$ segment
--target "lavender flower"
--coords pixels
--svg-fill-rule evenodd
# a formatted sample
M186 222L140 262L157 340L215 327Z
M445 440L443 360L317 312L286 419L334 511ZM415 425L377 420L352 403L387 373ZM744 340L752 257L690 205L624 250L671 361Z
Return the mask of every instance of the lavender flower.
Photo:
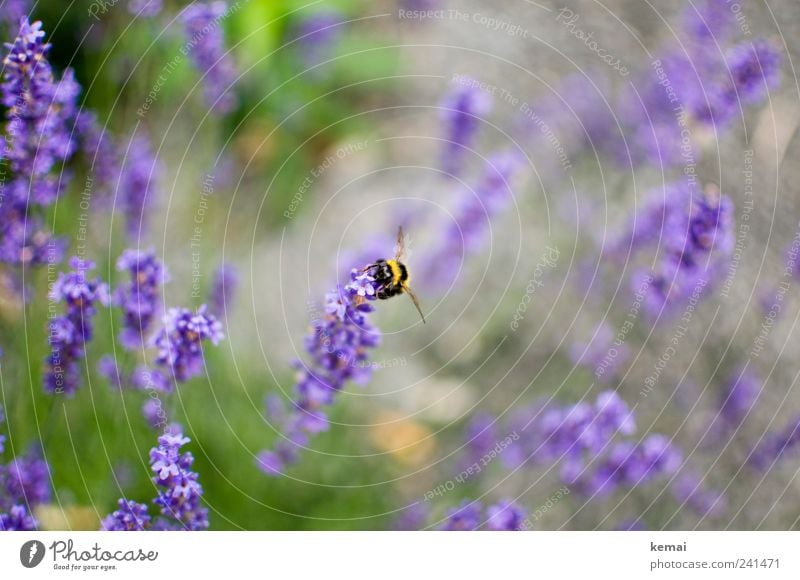
M341 16L336 10L320 10L303 18L296 28L296 36L301 57L306 67L311 68L320 64L325 58L329 58L332 50L340 38L342 29L341 25L343 21Z
M203 491L197 480L199 475L190 469L194 460L190 452L180 453L180 448L191 440L179 432L175 434L165 434L158 438L159 446L150 451L151 468L154 473L153 482L163 488L154 502L161 507L162 515L175 521L186 530L200 530L208 528L208 511L199 504Z
M487 528L492 531L519 531L526 517L526 513L510 501L502 501L487 508Z
M154 342L159 351L155 363L170 370L175 379L179 382L184 382L202 373L204 362L202 344L203 340L210 340L212 344L217 345L224 337L221 325L214 316L208 313L206 306L202 305L195 313L185 308L171 308L163 318L164 326L155 337Z
M491 531L519 531L525 519L525 513L511 501L505 500L490 506L486 511L486 528ZM448 511L442 529L448 531L475 531L481 526L482 506L478 501L464 500L460 505Z
M127 271L131 278L130 282L119 286L113 294L114 304L123 309L124 315L123 329L119 336L122 346L129 350L145 347L147 336L152 327L152 323L161 305L160 293L162 285L168 280L168 275L163 265L156 257L153 251L141 252L134 250L125 250L117 261L117 270Z
M228 310L231 306L239 284L239 278L236 270L233 266L222 264L216 271L214 276L209 298L209 311L216 316L221 318L227 316Z
M679 184L670 184L663 190L663 196L651 195L652 199L646 202L643 211L631 220L631 225L614 245L613 254L622 257L626 245L637 252L659 239L663 248L656 270L648 273L637 270L631 280L632 290L645 293L645 310L651 319L674 312L693 295L698 299L710 290L722 276L726 262L733 248L734 235L733 202L710 186L704 192Z
M778 87L780 83L780 74L781 56L777 49L765 40L758 39L750 43L744 43L733 47L726 56L733 84L731 91L745 104L756 104L762 101L770 91Z
M706 489L697 474L693 472L683 473L674 480L671 487L673 497L679 502L686 505L693 511L702 517L710 516L715 518L724 514L727 507L725 496L720 492Z
M147 529L150 524L151 518L148 513L148 506L131 500L119 499L118 502L119 509L108 515L101 523L101 531L143 531Z
M92 339L92 319L96 311L96 304L108 305L108 290L106 284L99 279L90 280L86 279L86 271L95 268L93 263L85 262L78 257L72 257L69 264L73 271L66 273L60 273L50 292L50 299L56 302L64 302L66 306L66 314L50 320L49 328L50 353L46 359L44 386L46 392L73 395L79 385L80 376L79 361L83 358L85 345Z
M30 11L29 0L4 0L2 6L2 12L0 12L0 22L4 23L10 30L17 30L22 19L28 15Z
M446 520L442 527L443 530L450 531L474 531L479 527L481 520L481 511L482 507L480 503L468 500L464 500L459 506L448 511Z
M216 112L222 114L230 112L236 105L236 98L230 90L234 83L237 74L232 57L225 49L222 22L226 15L228 8L226 2L218 0L211 2L195 2L184 9L182 17L189 54L195 66L203 76L203 87L207 104Z
M33 531L37 529L38 525L34 517L28 514L25 505L13 505L7 514L0 513L0 531Z
M280 424L284 438L271 449L262 451L258 457L258 466L269 475L277 475L298 458L298 447L306 444L309 437L328 428L328 420L321 407L332 404L337 393L342 390L349 380L364 385L371 375L371 368L366 363L369 350L378 346L380 335L369 323L366 315L373 309L359 293L360 286L356 285L356 280L360 275L355 269L351 275L351 284L327 295L324 315L312 323L312 331L306 338L305 345L309 358L308 364L294 362L297 373L294 399L288 411L282 408L271 399L270 419Z
M716 43L723 43L729 38L734 24L734 14L730 8L730 4L725 0L695 0L684 8L679 16L680 30L692 41L701 43L711 50Z
M12 503L23 503L31 506L49 502L51 494L50 485L50 473L48 464L33 452L26 455L15 458L4 467L4 476L2 480L3 489L6 500Z
M460 205L453 212L456 219L443 231L443 237L438 247L430 253L423 267L425 273L424 280L432 285L443 286L450 284L456 277L466 255L477 252L485 243L491 220L512 204L513 192L510 182L521 165L521 158L513 152L502 152L492 155L487 161L485 174L473 193L465 194L460 200Z
M418 531L423 529L429 516L429 510L426 504L422 503L415 503L405 508L400 514L394 524L394 529L400 531Z
M479 83L464 75L444 98L440 105L442 120L445 126L444 145L441 162L442 170L448 175L454 177L460 175L466 155L473 144L482 117L488 114L492 107L492 99L488 93L479 88Z
M624 441L614 444L607 455L593 465L585 467L569 463L561 474L566 483L586 495L607 496L621 486L632 487L647 483L660 477L672 475L676 472L682 460L680 452L662 434L651 434L639 443Z
M0 260L10 263L52 263L61 260L64 242L52 238L51 233L44 228L38 207L52 204L69 181L69 175L64 172L54 176L52 170L70 158L75 148L71 135L70 125L74 122L76 100L80 90L70 70L66 71L60 81L56 81L46 57L51 46L43 41L44 35L39 21L31 24L23 17L15 42L5 45L9 52L4 60L3 82L0 91L6 110L6 144L2 153L12 174L0 202Z
M749 463L756 468L763 471L768 469L783 457L791 452L795 452L800 442L800 420L795 420L787 425L783 430L767 434L756 448L754 449L749 458Z
M720 398L719 415L720 419L729 430L738 428L755 404L762 389L762 381L751 371L742 369L736 372L731 376Z
M151 428L156 429L162 426L166 423L166 415L161 403L160 399L150 398L142 405L142 414L148 424Z
M121 201L121 209L126 218L126 231L129 239L136 241L140 240L148 229L150 214L154 198L154 193L163 170L162 165L153 154L149 140L143 135L135 135L131 140L121 169L122 173L120 184L119 196Z
M151 18L158 15L161 11L163 7L163 0L129 0L127 7L128 12L133 15L145 18Z
M152 480L158 487L158 495L152 502L160 507L160 517L153 519L148 514L146 505L123 499L118 502L119 509L108 516L103 520L101 529L113 531L160 530L203 530L209 528L208 510L201 505L203 490L198 481L198 474L191 470L194 459L190 452L181 453L181 447L190 442L190 438L184 437L179 426L158 438L158 446L150 450L150 465L154 475Z
M92 203L106 209L110 208L120 175L121 169L117 145L113 140L109 132L100 126L96 116L92 111L83 110L78 113L75 123L75 130L80 140L80 147L88 163L91 182L93 189Z

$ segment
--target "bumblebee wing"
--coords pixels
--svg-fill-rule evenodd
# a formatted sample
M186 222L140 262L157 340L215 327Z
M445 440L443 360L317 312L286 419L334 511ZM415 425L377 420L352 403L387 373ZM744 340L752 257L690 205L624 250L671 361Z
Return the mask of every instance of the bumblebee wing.
M409 287L405 286L404 289L405 293L409 296L420 315L423 323L426 323L425 318L423 313L418 299L414 293Z
M401 262L405 256L405 237L404 232L402 226L398 226L398 230L396 248L396 253L395 260Z

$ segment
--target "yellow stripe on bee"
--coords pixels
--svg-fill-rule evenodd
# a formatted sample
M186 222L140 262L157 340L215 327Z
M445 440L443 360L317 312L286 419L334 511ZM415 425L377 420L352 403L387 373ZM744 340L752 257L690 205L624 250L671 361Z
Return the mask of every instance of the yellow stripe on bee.
M388 260L387 263L392 273L392 283L397 286L400 283L401 271L399 266L396 260Z

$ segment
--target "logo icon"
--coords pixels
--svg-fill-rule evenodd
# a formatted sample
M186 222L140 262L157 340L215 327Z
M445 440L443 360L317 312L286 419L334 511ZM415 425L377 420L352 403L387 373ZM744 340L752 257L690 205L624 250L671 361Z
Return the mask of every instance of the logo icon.
M45 547L43 543L37 540L30 540L23 544L20 550L20 560L23 566L27 568L33 568L40 564L45 555Z

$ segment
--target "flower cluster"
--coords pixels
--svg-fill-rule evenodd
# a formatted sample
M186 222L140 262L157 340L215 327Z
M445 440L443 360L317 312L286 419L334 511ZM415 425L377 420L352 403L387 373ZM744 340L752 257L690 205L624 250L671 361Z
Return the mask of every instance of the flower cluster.
M184 382L202 373L204 368L203 341L208 339L216 346L224 337L221 324L213 315L207 312L207 307L203 304L196 312L183 308L170 308L163 319L163 327L156 335L153 342L158 350L156 364L166 368L177 382Z
M34 452L30 452L26 455L15 458L5 465L0 464L0 531L29 530L35 530L38 526L36 519L29 513L29 509L37 505L49 502L50 498L50 472L47 463ZM0 434L0 454L4 452L3 445L5 437ZM3 410L0 406L0 424L4 421Z
M679 183L672 183L664 187L663 191L653 193L640 212L633 216L631 224L612 245L611 253L618 257L641 250L651 244L658 244L660 252L657 267L652 272L636 271L631 280L632 290L645 293L644 307L651 320L673 313L691 299L700 300L722 277L733 247L734 237L734 210L732 200L711 186L700 193L696 188Z
M486 511L485 529L492 531L519 531L526 517L524 512L511 501L504 500L488 507ZM475 501L465 500L461 505L448 511L447 516L442 529L448 531L471 531L478 530L484 522L482 520L482 507L480 503Z
M567 462L566 468L562 473L565 482L585 495L603 497L609 495L621 487L634 487L645 484L657 478L674 475L680 467L682 460L681 454L664 435L657 434L649 434L641 442L625 441L615 442L604 456L585 466Z
M123 347L129 350L142 349L147 345L147 337L161 304L160 292L163 285L168 279L168 275L162 263L156 257L153 250L145 252L129 249L124 251L117 261L117 270L129 272L130 282L119 286L113 293L113 303L122 309L124 314L123 328L119 338Z
M124 499L118 500L118 509L106 517L101 524L101 529L109 531L166 530L184 530L191 531L208 529L208 510L201 505L203 490L198 481L198 474L191 469L194 459L190 452L181 453L180 448L191 441L178 429L174 429L158 438L158 446L150 450L150 465L154 475L152 479L159 489L157 497L153 501L160 509L161 516L153 520L148 513L148 506Z
M235 95L230 91L237 74L231 55L225 50L222 23L228 9L226 2L219 0L208 2L196 2L186 7L182 14L184 29L190 56L195 66L203 76L203 85L206 102L214 111L224 114L231 111L236 105Z
M306 338L305 347L310 359L307 364L298 361L294 363L297 373L294 398L288 411L276 399L269 399L268 416L281 427L283 439L270 450L264 450L259 455L259 465L266 474L276 475L282 472L288 464L294 463L298 456L298 447L304 446L311 435L327 429L328 425L327 417L321 408L332 404L337 393L342 390L349 380L364 385L372 374L367 362L369 351L379 345L380 335L367 319L367 315L373 309L364 299L375 295L376 288L364 280L364 274L353 270L350 284L326 295L324 316L312 321L312 330Z
M93 330L92 319L96 312L96 304L108 305L109 301L107 285L99 279L88 280L86 276L87 271L95 268L93 263L84 261L78 257L72 257L68 263L72 269L69 273L60 273L50 292L50 299L55 302L63 302L66 306L66 313L49 321L49 337L50 353L46 359L46 369L44 379L45 392L72 395L78 389L80 377L79 361L83 358L85 346L92 338Z
M445 143L442 153L441 168L449 176L455 177L461 174L465 159L472 146L483 116L489 113L492 107L492 100L490 94L479 87L479 83L468 77L462 77L445 97L440 105L445 134L443 138Z
M69 181L69 175L62 172L57 174L60 166L72 156L75 146L71 129L76 109L76 100L81 88L75 81L71 70L65 71L60 81L56 80L47 59L50 45L44 42L40 22L30 23L23 17L15 42L6 45L8 52L4 60L3 82L0 92L6 110L6 142L3 154L12 174L0 203L0 261L27 264L53 263L62 260L63 242L54 240L43 224L41 210L55 201Z

